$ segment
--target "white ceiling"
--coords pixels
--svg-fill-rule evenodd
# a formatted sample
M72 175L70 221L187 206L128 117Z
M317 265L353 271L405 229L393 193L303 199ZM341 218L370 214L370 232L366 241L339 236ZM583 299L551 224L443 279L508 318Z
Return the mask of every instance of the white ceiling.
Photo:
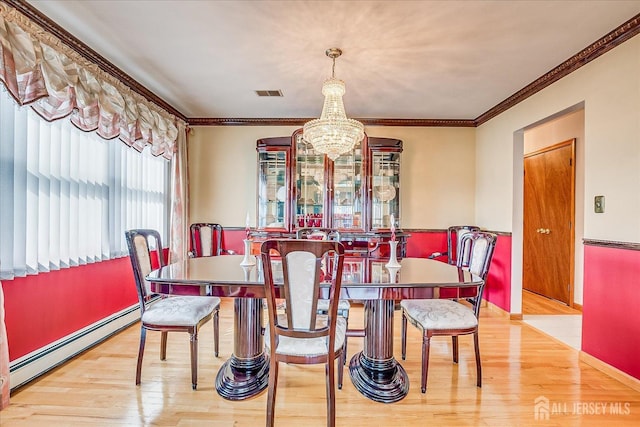
M321 82L331 74L331 61L324 53L328 47L340 47L344 53L336 62L336 76L346 82L345 107L349 116L355 118L474 119L624 22L640 12L640 0L570 1L208 1L138 0L134 1L96 0L30 0L29 3L189 118L297 118L319 116L322 105ZM282 89L284 98L260 98L253 91Z

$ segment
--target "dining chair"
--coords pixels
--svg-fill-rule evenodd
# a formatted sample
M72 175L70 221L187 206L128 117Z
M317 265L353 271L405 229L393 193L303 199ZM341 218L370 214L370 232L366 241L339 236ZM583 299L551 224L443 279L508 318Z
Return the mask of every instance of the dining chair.
M194 223L190 225L191 250L188 255L193 258L207 256L218 256L224 254L235 254L234 251L223 249L223 228L220 224L212 223Z
M481 283L475 288L475 295L464 294L463 302L452 299L402 300L400 304L402 311L402 359L406 359L406 338L408 321L422 332L422 364L421 387L422 394L426 392L429 359L430 341L433 336L452 336L453 358L454 363L458 363L458 335L473 334L477 373L477 386L481 388L481 365L478 336L478 322L483 292L497 238L496 234L485 232L473 231L464 233L459 243L457 265L459 269L468 271L481 279Z
M283 362L291 364L326 364L327 426L335 426L335 359L340 365L338 372L338 388L341 388L344 368L340 359L343 355L346 330L346 320L337 314L344 259L344 246L338 241L306 240L267 240L261 244L261 255L264 272L266 298L268 310L268 323L265 334L265 345L270 355L270 366L267 405L266 426L273 426L275 416L275 404L279 363ZM324 279L330 283L329 296L329 309L327 315L318 315L318 296L323 260L328 270ZM285 298L287 310L279 313L277 297ZM274 273L277 264L282 266L281 278ZM277 289L281 286L282 290L278 295Z
M457 251L460 246L460 242L462 238L466 233L471 232L480 231L480 228L476 226L463 225L461 226L450 226L447 230L447 252L435 252L428 256L429 259L435 259L446 256L446 262L452 265L456 265L457 259Z
M135 282L139 301L141 317L141 331L136 373L136 385L141 384L141 371L147 330L161 331L161 339L160 360L166 360L167 332L180 331L190 333L190 348L192 387L195 391L197 384L197 370L198 342L197 337L199 328L213 317L214 333L214 351L217 358L219 349L219 314L220 298L216 297L190 296L175 296L163 298L156 294L152 293L149 284L145 279L152 269L152 260L156 260L161 268L165 263L160 235L156 230L144 229L135 229L124 232L133 269Z

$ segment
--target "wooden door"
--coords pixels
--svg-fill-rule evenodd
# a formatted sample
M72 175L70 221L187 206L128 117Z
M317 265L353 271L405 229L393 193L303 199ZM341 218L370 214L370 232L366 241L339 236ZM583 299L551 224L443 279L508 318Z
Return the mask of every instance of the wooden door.
M524 160L524 234L523 257L523 288L567 304L571 306L573 298L574 232L574 194L575 138L527 155Z

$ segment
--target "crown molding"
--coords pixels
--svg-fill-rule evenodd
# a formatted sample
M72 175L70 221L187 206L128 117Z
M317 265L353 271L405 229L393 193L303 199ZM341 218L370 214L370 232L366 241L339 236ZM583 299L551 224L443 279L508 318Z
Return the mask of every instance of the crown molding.
M638 14L568 59L509 97L487 111L474 120L477 127L505 111L583 66L599 57L610 50L631 38L640 33L640 14Z
M292 126L301 126L314 118L187 118L189 126ZM355 119L368 126L427 127L475 127L475 123L473 120L457 119L412 119L360 118Z
M403 119L371 118L357 119L365 125L374 126L439 127L477 127L509 109L612 49L640 33L640 14L638 14L523 88L474 119ZM118 79L142 96L183 120L191 126L300 126L313 118L188 118L183 114L75 37L23 0L0 0L19 11L44 29L49 32L107 73Z
M203 117L205 118L188 118L187 121L190 127L197 126L301 126L313 118L209 118Z
M131 77L70 33L61 27L24 0L0 0L14 8L19 12L70 47L84 58L95 64L102 70L117 79L143 97L184 121L187 122L186 116Z

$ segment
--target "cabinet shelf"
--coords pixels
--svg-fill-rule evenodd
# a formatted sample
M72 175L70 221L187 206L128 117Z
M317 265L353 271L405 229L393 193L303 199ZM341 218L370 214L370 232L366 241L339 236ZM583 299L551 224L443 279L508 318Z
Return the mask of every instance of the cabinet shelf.
M340 229L345 232L372 233L377 236L380 231L389 228L391 215L400 219L400 155L402 151L402 140L387 138L366 137L352 153L344 154L332 162L325 156L314 151L313 147L302 139L302 129L298 129L289 137L266 138L258 140L258 175L259 193L257 210L258 230L270 231L270 224L279 224L291 234L303 224L310 222L315 226ZM273 197L274 187L279 191L277 201ZM286 187L286 195L280 193ZM313 218L309 222L305 218Z

